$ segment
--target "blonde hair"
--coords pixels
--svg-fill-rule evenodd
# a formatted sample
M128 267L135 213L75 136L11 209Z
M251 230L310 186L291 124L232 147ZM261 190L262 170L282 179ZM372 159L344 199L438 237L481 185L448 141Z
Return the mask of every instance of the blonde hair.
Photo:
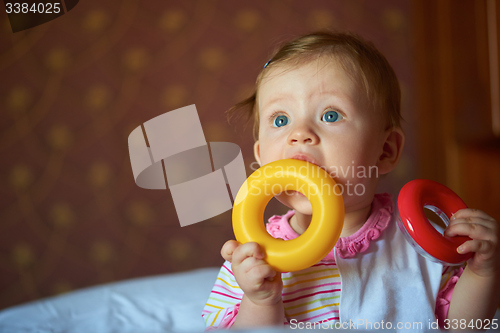
M259 115L256 104L259 87L263 79L270 70L280 65L286 65L292 67L306 63L317 57L330 56L337 60L346 72L361 86L374 109L386 114L388 128L399 128L401 120L400 105L401 94L398 80L392 68L386 59L376 48L373 44L352 33L317 32L302 36L285 43L275 51L258 76L253 94L249 97L233 106L228 112L230 118L237 114L246 114L249 119L254 118L254 137L258 138Z

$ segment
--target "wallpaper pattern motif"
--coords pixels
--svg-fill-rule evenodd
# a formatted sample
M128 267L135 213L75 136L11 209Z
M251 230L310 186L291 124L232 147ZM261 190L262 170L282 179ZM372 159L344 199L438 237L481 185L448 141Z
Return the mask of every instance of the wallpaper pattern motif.
M196 104L207 140L233 142L241 146L249 173L252 160L252 130L226 122L224 111L249 93L258 72L277 43L299 34L321 29L337 29L354 31L375 43L391 62L401 80L404 116L411 125L411 47L409 43L410 15L408 1L394 0L305 1L257 0L248 1L212 0L194 1L82 0L72 11L53 21L16 34L12 34L5 12L0 16L0 308L93 285L125 279L222 264L219 251L222 244L232 237L230 212L188 227L180 228L170 194L166 191L143 190L135 185L128 155L127 138L132 129L155 116L182 106ZM413 175L412 163L413 148L409 145L400 166L384 188L394 192ZM406 130L409 137L413 134L410 126Z

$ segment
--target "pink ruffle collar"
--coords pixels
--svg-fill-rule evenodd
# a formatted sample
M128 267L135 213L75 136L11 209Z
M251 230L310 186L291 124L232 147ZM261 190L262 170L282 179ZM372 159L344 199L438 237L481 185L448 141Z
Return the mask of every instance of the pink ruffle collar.
M391 219L394 205L390 194L385 193L383 194L376 194L372 203L372 209L369 217L363 226L351 236L339 238L333 250L322 260L335 260L334 251L342 258L352 258L358 253L365 252L368 248L371 241L379 238L383 230L387 228ZM288 240L293 239L299 236L292 228L288 221L294 215L294 211L290 210L285 215L279 216L272 216L267 224L267 230L273 237Z

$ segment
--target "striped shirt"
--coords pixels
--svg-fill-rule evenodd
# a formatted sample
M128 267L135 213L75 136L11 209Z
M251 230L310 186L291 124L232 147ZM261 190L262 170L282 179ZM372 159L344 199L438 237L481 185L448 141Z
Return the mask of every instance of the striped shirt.
M373 230L383 231L391 218L391 214L372 214L369 219L361 229L353 235L340 240L330 254L317 264L302 271L282 273L283 286L282 295L285 313L284 324L288 324L293 318L295 322L311 322L318 323L339 321L340 300L342 287L341 282L341 275L335 261L335 251L344 258L365 251L369 244L366 235L374 234ZM243 296L243 292L237 283L231 269L231 263L226 261L220 271L202 314L207 329L230 327L234 321ZM282 216L275 216L270 219L266 229L274 238L291 239L298 236L288 224L288 220L293 214L293 210ZM443 272L440 290L453 288L456 281L453 277L462 272L455 267L445 266ZM378 195L373 205L373 211L388 204L386 198ZM451 292L445 300L439 300L439 294L437 304L447 306L451 297ZM448 312L446 307L446 311L440 310L441 314ZM349 246L355 249L350 252ZM371 241L378 237L371 237Z

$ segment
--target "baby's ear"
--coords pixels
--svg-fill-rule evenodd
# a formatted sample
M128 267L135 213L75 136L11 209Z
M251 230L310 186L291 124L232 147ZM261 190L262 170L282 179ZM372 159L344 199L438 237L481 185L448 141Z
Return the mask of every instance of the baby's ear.
M379 157L377 165L379 174L386 174L393 170L397 165L401 156L402 151L404 146L405 137L403 132L401 128L393 128L386 131L385 136L385 141L383 145L382 153Z
M259 140L257 140L254 144L254 156L257 162L261 165L260 154L260 147Z

